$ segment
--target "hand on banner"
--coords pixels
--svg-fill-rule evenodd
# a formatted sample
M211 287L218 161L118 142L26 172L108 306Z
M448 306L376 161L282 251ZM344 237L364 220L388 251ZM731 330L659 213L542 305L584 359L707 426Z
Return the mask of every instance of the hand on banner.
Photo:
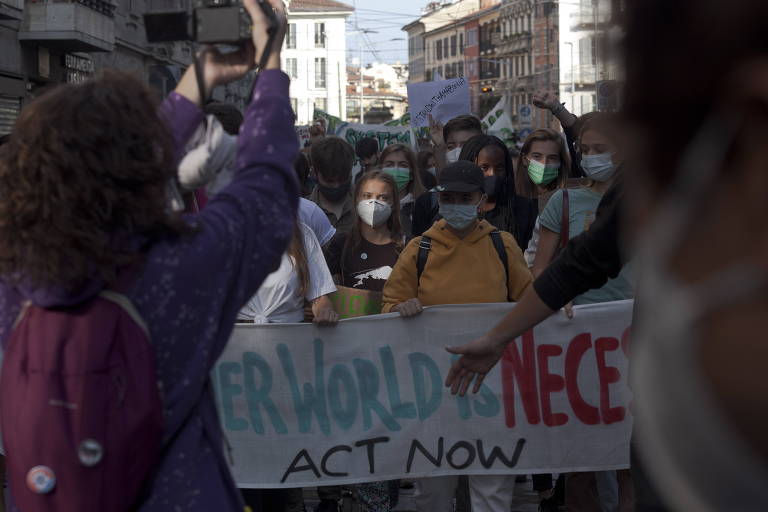
M574 315L573 302L570 302L564 306L563 310L565 314L568 319L573 319Z
M392 308L392 312L399 312L401 316L406 317L412 317L422 313L423 309L422 305L418 298L413 298L403 302Z
M552 91L541 90L536 92L533 96L532 101L535 106L541 109L550 110L550 111L559 106L560 104L556 93Z
M334 310L333 305L328 296L321 296L313 301L312 305L313 319L313 323L314 323L320 326L332 326L337 324L339 320L339 316Z
M429 124L430 134L433 144L437 147L445 147L446 145L443 135L443 124L433 118L431 114L428 117Z
M445 347L449 353L463 356L452 365L445 382L446 387L450 387L453 395L458 394L463 397L474 380L473 393L478 392L487 373L493 368L503 355L506 345L486 335L460 347Z

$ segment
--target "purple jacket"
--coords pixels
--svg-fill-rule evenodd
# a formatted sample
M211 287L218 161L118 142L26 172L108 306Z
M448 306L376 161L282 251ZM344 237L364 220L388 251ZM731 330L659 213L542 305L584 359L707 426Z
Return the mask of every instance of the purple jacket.
M243 511L242 501L230 474L224 453L224 443L209 376L232 331L238 310L256 291L266 276L275 269L291 237L298 203L298 187L293 167L298 145L293 125L294 118L288 98L289 78L278 70L269 70L262 73L240 133L234 181L210 201L202 212L189 218L201 227L194 235L156 243L148 250L143 272L128 295L148 325L156 353L159 378L163 386L167 445L141 511ZM43 306L75 304L93 290L67 295L45 290L18 291L0 284L0 340L5 343L23 297ZM199 108L175 92L161 105L162 112L172 128L176 145L179 150L203 118Z

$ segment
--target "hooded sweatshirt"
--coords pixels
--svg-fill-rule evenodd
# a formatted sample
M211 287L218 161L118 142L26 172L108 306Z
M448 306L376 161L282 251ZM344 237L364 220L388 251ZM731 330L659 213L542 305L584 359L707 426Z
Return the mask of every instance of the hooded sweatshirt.
M489 234L496 229L486 221L480 221L474 230L462 239L453 234L444 219L437 222L424 234L433 240L420 282L417 277L417 259L422 236L412 239L400 256L384 288L383 312L390 312L393 307L412 298L418 298L424 306L448 304L489 303L507 302L507 296L516 302L532 281L532 276L526 265L521 251L511 234L501 232L508 258L509 270L509 280L505 283L506 272Z
M186 218L200 228L192 235L156 241L148 248L137 279L126 293L148 326L156 356L158 379L162 385L165 423L164 447L139 511L242 512L244 508L223 453L224 443L210 380L211 370L231 335L239 308L255 293L266 276L276 268L292 235L299 190L293 164L298 147L288 95L289 77L278 70L266 70L261 75L240 134L233 182L214 197L201 213ZM50 289L20 290L0 283L0 341L5 345L22 300L29 299L43 307L75 305L102 289L102 284L95 280L80 290L68 293ZM172 131L178 154L204 117L199 108L175 92L163 104L160 111Z

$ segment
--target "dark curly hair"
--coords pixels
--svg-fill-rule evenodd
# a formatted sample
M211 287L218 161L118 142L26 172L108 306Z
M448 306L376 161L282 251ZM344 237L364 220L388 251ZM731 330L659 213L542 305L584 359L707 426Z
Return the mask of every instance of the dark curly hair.
M61 85L41 96L23 110L8 142L0 150L0 277L38 287L61 287L72 290L94 277L113 284L119 267L138 260L141 250L138 246L164 236L180 234L186 230L180 218L168 210L167 187L175 175L174 143L160 116L151 92L138 79L123 73L108 71L98 78L79 85Z

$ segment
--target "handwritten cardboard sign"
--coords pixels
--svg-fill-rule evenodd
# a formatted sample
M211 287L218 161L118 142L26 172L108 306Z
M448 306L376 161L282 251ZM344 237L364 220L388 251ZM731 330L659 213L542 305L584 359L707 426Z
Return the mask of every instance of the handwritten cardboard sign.
M342 319L371 315L380 314L382 306L382 293L378 292L347 287L337 285L337 292L330 295L330 299L333 304L335 311L339 314Z
M424 127L429 125L429 114L437 121L444 123L457 116L470 113L470 104L469 81L464 77L436 82L428 82L408 84L408 90L409 112L411 116L411 125L415 127Z

